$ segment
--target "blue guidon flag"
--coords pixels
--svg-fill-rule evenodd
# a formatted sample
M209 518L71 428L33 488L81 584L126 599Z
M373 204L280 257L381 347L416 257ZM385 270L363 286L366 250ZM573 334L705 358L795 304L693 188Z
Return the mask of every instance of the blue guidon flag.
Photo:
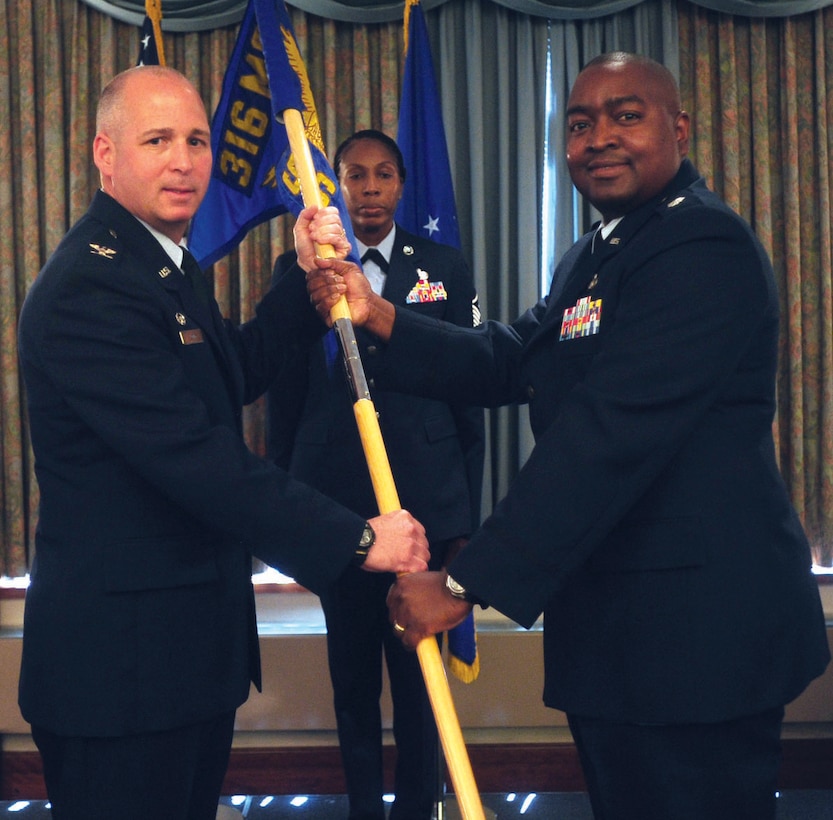
M192 221L187 244L203 269L232 251L252 227L288 211L297 214L303 206L298 179L281 115L288 107L301 113L315 164L323 205L338 205L349 240L355 248L351 225L332 170L324 155L320 126L307 74L283 0L250 0L223 83L223 92L212 122L213 171L207 194Z

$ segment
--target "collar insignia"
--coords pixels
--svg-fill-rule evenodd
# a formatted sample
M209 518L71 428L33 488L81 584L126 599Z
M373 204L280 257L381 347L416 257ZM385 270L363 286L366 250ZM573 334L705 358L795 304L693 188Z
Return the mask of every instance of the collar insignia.
M668 208L672 208L677 206L682 203L686 197L680 196L668 203Z

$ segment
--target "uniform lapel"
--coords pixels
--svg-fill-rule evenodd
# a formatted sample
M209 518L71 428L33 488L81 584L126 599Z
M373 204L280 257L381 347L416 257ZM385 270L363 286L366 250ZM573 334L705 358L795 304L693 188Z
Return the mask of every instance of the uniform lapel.
M540 327L531 344L536 343L553 332L560 333L565 309L574 305L579 297L586 294L597 277L604 276L604 267L626 244L622 239L619 229L624 225L624 221L604 240L600 231L594 230L584 236L565 254L554 275L546 313Z
M151 277L160 284L163 290L171 295L175 304L181 306L179 310L172 308L175 321L184 328L195 325L200 328L210 344L235 406L241 406L243 388L242 377L236 364L218 308L212 298L207 305L200 302L186 278L157 241L137 219L112 198L102 192L97 192L91 207L92 215L106 225L111 234L122 242L139 261L141 275Z
M163 280L163 288L177 294L183 306L186 319L199 326L211 347L218 365L223 374L231 399L236 407L242 404L243 387L241 374L231 347L221 314L215 300L211 297L207 304L198 298L193 288L178 268L173 268L173 273Z
M528 348L550 332L555 331L560 333L564 309L576 304L576 299L587 292L594 276L604 277L606 265L625 249L634 237L641 232L662 207L673 207L684 199L686 188L698 180L698 175L690 161L684 160L676 176L661 193L627 214L606 239L599 234L593 243L595 229L582 237L564 256L557 266L548 298L547 310L538 331L530 342Z

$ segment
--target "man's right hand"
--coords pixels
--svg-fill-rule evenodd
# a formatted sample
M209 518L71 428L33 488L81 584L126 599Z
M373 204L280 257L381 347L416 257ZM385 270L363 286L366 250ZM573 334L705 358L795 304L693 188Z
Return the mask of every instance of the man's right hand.
M311 302L322 319L329 325L331 324L330 313L331 309L342 296L346 297L353 325L363 326L370 332L385 341L389 340L395 318L395 309L393 305L373 292L367 279L355 264L342 260L315 258L316 269L306 272L307 287Z
M424 528L411 514L404 510L398 510L370 519L369 522L375 533L375 542L368 552L362 568L368 571L403 573L420 572L427 569L430 554Z

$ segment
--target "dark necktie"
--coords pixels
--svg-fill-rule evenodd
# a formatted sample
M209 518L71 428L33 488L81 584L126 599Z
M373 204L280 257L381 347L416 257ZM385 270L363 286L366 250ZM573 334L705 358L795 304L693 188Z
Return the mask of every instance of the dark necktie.
M208 286L205 277L196 260L187 248L183 248L183 252L182 269L186 279L190 282L195 294L200 302L205 305L209 305L209 295Z
M388 262L377 248L369 248L360 259L363 265L368 261L371 261L378 265L381 271L387 275L389 266Z

